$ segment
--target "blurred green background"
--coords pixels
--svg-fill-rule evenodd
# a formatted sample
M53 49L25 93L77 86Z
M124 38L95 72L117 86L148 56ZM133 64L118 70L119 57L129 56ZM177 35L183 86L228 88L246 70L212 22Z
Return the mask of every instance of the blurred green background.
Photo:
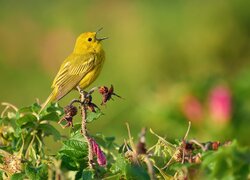
M1 0L0 5L0 78L1 85L0 96L0 102L10 102L19 107L27 106L35 102L37 97L42 103L49 94L52 81L61 63L72 51L76 38L81 32L94 31L101 27L105 27L101 35L111 37L103 43L106 53L106 62L100 77L92 86L114 84L115 92L125 98L125 100L116 99L103 108L105 115L101 119L89 125L92 133L101 132L107 136L116 136L120 143L127 137L125 122L129 122L132 134L136 137L141 127L151 128L157 133L170 138L183 138L188 125L188 120L192 121L192 127L189 138L195 138L201 141L216 140L222 141L236 138L243 144L249 144L250 114L250 1L233 0L223 1L117 1L83 1L79 0L71 1L48 0L38 1L7 1ZM78 96L77 92L73 92L59 102L63 107L73 98ZM95 95L95 102L100 103L99 95Z

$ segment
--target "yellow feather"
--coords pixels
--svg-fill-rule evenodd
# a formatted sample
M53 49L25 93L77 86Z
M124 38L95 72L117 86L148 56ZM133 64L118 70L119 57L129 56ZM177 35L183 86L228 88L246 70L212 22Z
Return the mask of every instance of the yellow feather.
M105 54L103 50L100 41L103 39L96 39L96 32L88 32L80 35L77 39L76 44L74 50L71 55L70 55L65 59L60 68L52 84L52 92L45 102L42 106L40 112L51 102L58 101L71 91L71 90L76 88L78 86L83 89L89 86L99 75L103 65L105 58Z

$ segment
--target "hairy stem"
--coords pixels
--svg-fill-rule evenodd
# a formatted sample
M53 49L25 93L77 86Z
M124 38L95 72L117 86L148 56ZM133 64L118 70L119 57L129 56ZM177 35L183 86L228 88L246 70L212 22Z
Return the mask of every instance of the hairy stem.
M86 110L87 108L85 102L84 104L85 97L84 92L80 91L81 99L81 108L82 120L82 124L81 129L83 137L86 139L88 146L88 163L90 168L93 168L93 154L92 145L90 141L90 138L87 131L87 126L86 128L87 123L86 118L87 120L87 114Z

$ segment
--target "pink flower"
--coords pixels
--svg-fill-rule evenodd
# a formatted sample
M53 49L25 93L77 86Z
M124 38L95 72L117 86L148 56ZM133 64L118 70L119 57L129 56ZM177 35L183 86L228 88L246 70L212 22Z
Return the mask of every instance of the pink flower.
M97 156L97 163L101 166L106 166L107 162L105 155L97 143L94 139L90 138L89 140L91 144L92 148L92 153Z
M184 115L185 115L187 119L193 122L199 122L201 121L203 117L203 113L202 106L200 102L195 96L190 95L186 97L182 106L182 111Z
M208 101L209 109L212 119L217 122L224 123L228 122L230 120L232 112L231 92L230 91L227 87L223 86L217 86L211 90L210 95Z
M100 166L106 166L107 160L106 162L106 158L104 154L100 148L99 148L97 152L97 161Z

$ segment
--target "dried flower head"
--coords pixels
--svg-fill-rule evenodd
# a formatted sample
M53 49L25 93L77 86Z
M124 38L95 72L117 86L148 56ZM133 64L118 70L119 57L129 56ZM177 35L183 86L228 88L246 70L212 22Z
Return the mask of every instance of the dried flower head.
M3 169L7 172L12 175L13 174L21 172L22 168L22 163L20 158L14 155L10 154L6 155L3 159L3 165L4 163Z
M87 109L92 112L96 112L95 108L96 109L100 109L99 108L96 104L92 103L92 96L89 94L85 94L87 95L84 100L84 103Z
M62 126L63 128L71 126L73 127L73 118L77 113L77 107L76 107L72 105L69 105L65 107L64 110L65 114L58 122L58 124L61 124L62 121L66 121L67 122L66 125Z
M103 98L101 105L105 105L107 101L110 101L108 100L112 99L112 95L116 96L120 98L122 97L120 96L115 93L114 92L114 88L112 84L111 87L109 89L105 86L103 86L99 87L99 93L102 94Z

